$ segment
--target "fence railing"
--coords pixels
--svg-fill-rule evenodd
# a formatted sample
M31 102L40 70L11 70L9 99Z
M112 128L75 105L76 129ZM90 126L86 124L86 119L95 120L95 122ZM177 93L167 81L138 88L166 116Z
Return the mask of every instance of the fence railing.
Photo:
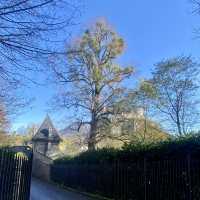
M114 189L113 180L114 176L113 171L113 166L109 165L103 165L99 166L95 165L78 165L72 164L74 165L53 165L51 168L51 179L56 182L65 186L82 190L86 192L102 194L108 197L112 197L114 192L113 189Z
M172 159L156 160L156 161L144 159L136 162L132 161L125 162L117 161L111 164L89 165L79 165L75 164L61 165L53 165L51 171L52 179L57 182L68 187L74 188L88 192L101 194L101 195L119 200L200 200L200 159L192 157L189 155L184 158L178 159Z
M3 200L29 200L30 192L31 177L32 159L32 151L30 148L26 147L19 147L15 148L6 148L0 149L0 199Z
M126 199L143 200L195 200L200 199L200 160L192 159L189 156L184 159L180 159L152 161L145 160L135 163L124 164L118 163L116 166L116 171L114 188L114 195L115 199L126 200Z

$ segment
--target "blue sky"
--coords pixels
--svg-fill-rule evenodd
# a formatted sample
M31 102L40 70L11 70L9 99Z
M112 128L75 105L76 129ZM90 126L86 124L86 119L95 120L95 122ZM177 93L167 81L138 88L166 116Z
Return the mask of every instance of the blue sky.
M74 28L73 32L75 36L83 31L85 27L99 18L105 18L112 26L124 39L126 43L126 49L123 55L120 59L120 63L126 65L131 65L136 66L138 77L146 77L150 76L153 65L164 58L167 58L180 55L191 55L198 59L200 56L200 39L196 39L195 28L200 28L200 16L192 14L192 6L188 0L123 0L84 0L84 6L79 25ZM56 89L51 86L32 86L23 92L28 96L35 97L35 100L30 108L29 108L14 121L12 128L14 130L22 126L25 126L30 123L40 123L46 115L48 107L47 103ZM63 122L59 113L50 113L50 115L59 127Z

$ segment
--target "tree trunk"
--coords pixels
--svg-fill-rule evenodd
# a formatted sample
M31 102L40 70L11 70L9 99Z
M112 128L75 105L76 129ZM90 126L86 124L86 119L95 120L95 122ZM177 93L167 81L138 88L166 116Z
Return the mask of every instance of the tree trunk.
M91 149L91 151L95 150L96 146L96 129L91 125L89 138L88 143L88 150L90 151Z
M95 115L93 114L91 125L90 130L89 140L88 143L88 150L95 150L96 146L96 142L97 128L97 121Z
M98 120L97 116L99 105L100 98L99 83L97 82L95 86L94 96L93 101L93 107L91 111L91 117L90 132L88 144L88 150L95 150L96 146L96 138L98 130Z
M182 136L182 132L180 122L177 122L178 131L180 136Z
M95 145L94 141L93 143L91 139L91 137L88 142L88 150L90 151L94 151L96 146Z
M179 113L177 111L177 125L179 136L182 136L182 130L179 116Z

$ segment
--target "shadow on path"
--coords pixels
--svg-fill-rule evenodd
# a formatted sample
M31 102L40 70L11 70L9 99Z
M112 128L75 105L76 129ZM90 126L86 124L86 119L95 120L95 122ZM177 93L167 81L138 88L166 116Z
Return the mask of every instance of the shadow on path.
M32 177L31 190L31 196L30 200L92 200L91 198L84 196L80 194L77 194L73 192L63 190L56 186L49 183L43 182L37 179L33 178Z

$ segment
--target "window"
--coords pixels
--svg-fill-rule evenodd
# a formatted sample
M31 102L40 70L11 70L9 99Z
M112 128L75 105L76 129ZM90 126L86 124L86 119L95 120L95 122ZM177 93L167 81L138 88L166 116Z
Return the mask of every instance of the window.
M43 133L44 137L49 137L49 131L47 129L43 129L39 132Z

